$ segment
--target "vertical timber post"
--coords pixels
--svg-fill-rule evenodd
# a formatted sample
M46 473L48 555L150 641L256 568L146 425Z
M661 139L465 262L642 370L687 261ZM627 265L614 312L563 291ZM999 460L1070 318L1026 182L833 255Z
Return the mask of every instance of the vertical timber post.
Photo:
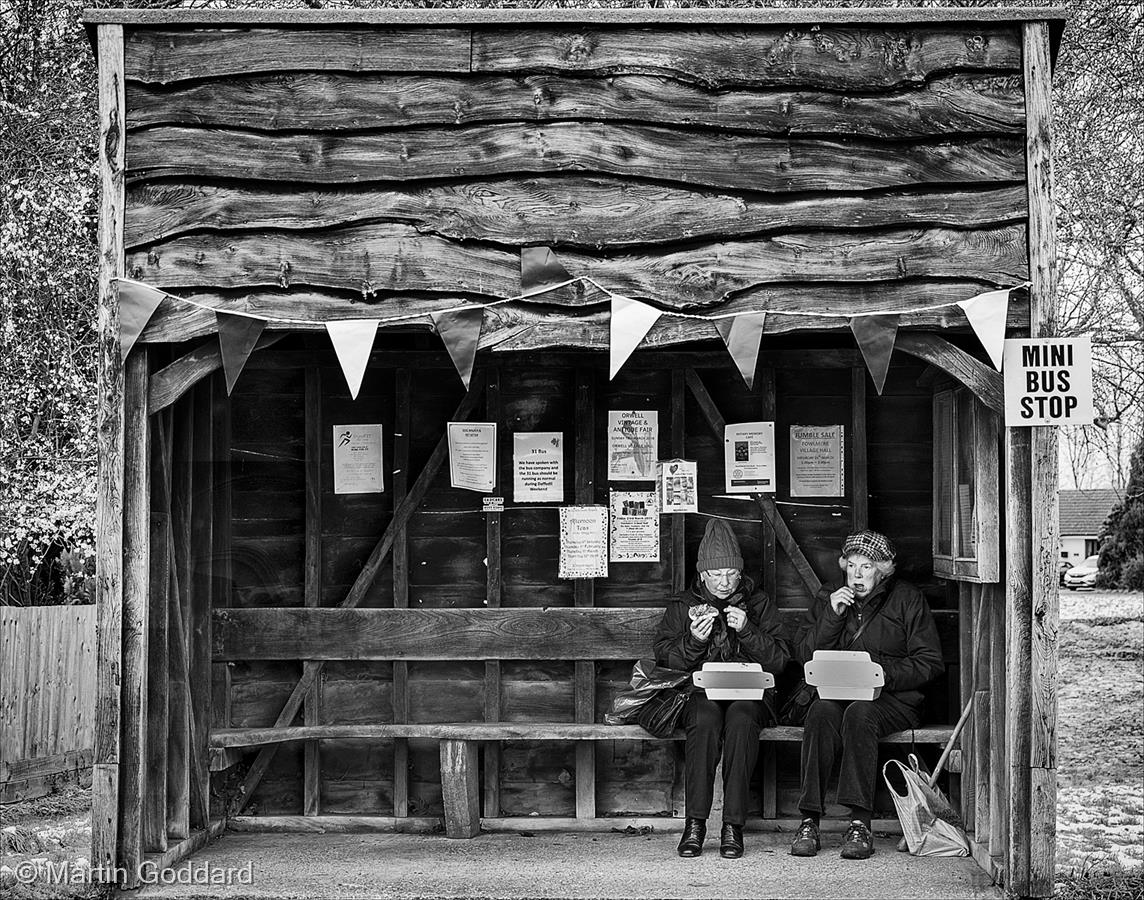
M592 504L595 499L595 373L593 369L582 368L576 370L575 407L575 498L577 504ZM596 801L595 743L591 741L578 741L576 745L576 818L581 819L594 819L596 814ZM578 659L575 663L575 722L592 723L595 716L595 661ZM594 580L581 577L574 582L574 601L576 607L590 607L594 605Z
M1030 752L1029 867L1028 896L1043 898L1054 894L1056 803L1057 640L1059 621L1057 562L1059 557L1058 484L1058 435L1055 426L1033 426L1030 437L1031 497L1031 571ZM1057 327L1055 280L1056 252L1054 212L1052 202L1051 58L1048 22L1040 21L1023 24L1023 53L1026 106L1026 150L1029 221L1028 239L1030 272L1030 337L1054 337Z
M486 516L486 609L501 608L503 583L502 572L502 518L500 512L487 512ZM484 745L484 815L497 818L500 814L500 794L501 744L491 740ZM502 669L500 660L485 661L484 717L486 722L496 722L502 719ZM496 423L498 433L504 435L508 433L502 422L501 368L489 366L486 388L486 420ZM504 497L507 487L505 474L498 466L494 494Z
M322 566L322 506L321 497L322 395L321 372L316 366L308 366L305 371L304 394L305 520L304 605L311 609L321 605ZM304 744L303 811L304 816L314 816L320 813L321 755L319 740L310 740ZM317 725L321 723L320 672L313 670L320 664L306 659L302 666L313 673L313 681L303 700L303 720L305 725Z
M111 873L117 863L119 790L122 617L122 571L123 401L124 380L119 341L118 277L124 274L124 239L123 234L125 146L124 41L122 25L99 25L97 31L99 120L98 152L101 189L99 237L99 305L97 315L99 388L97 418L99 470L96 518L97 540L97 680L95 698L92 797L92 838L91 865L95 872Z

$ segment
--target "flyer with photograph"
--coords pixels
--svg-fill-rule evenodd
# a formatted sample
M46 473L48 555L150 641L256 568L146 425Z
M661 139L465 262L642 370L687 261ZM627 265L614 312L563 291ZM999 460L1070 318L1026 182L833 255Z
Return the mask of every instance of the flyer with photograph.
M792 425L790 429L790 497L840 497L844 495L844 425L821 426Z
M333 425L333 474L335 494L384 493L384 482L382 450L382 424L377 424Z
M727 493L745 493L776 492L774 429L774 421L731 424L725 425L725 484Z
M623 491L610 491L610 562L658 562L660 558L660 538L659 515L655 492Z
M675 513L698 512L697 501L698 494L696 462L678 459L664 461L659 464L659 476L657 480L657 491L660 503L660 509L664 514Z
M496 486L496 423L462 422L448 422L448 438L451 487L490 493Z
M565 506L560 508L560 542L558 578L583 578L604 577L608 576L608 508L603 506Z
M658 411L626 411L610 410L608 414L608 479L618 481L649 481L654 480L658 455Z
M562 432L518 432L513 435L514 498L516 502L564 502L563 436Z

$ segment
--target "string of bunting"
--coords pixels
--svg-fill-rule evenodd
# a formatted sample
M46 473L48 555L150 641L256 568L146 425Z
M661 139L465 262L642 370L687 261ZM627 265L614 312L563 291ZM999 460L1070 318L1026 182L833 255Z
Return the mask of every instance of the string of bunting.
M609 379L613 379L661 316L712 322L749 389L753 389L755 372L768 311L698 314L664 310L611 291L588 276L572 276L549 247L530 247L521 250L521 294L482 303L472 303L428 314L465 386L469 386L486 309L526 299L578 283L591 285L608 297L610 304L609 345ZM379 326L425 318L422 312L380 317L317 321L221 310L127 278L118 278L121 354L124 361L164 298L214 312L227 391L230 395L266 324L324 326L336 353L352 397L357 398ZM800 309L798 316L847 319L878 393L882 393L902 312L839 313ZM989 291L955 303L961 307L995 368L1000 372L1010 292L1030 285L1026 284ZM954 304L947 302L909 309L909 313L946 308Z

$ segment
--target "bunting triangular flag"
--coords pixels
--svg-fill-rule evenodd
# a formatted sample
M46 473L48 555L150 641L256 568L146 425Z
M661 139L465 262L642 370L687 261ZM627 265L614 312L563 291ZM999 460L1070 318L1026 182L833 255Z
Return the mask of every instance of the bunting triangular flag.
M236 381L260 336L266 324L264 320L247 316L243 316L226 313L215 310L222 361L225 375L228 396L231 394Z
M854 316L850 321L850 326L864 358L878 394L881 395L887 375L891 356L894 347L900 316L896 314L884 315Z
M1006 288L983 293L963 301L958 301L958 305L963 309L975 333L998 371L1002 370L1002 364L1006 324L1011 289Z
M325 326L336 352L352 398L356 400L361 386L380 320L370 319L351 319L347 320L325 322Z
M610 329L610 369L609 380L613 379L628 358L661 315L661 311L642 302L618 295L611 295Z
M564 267L551 249L547 247L527 247L521 249L521 294L529 294L544 288L552 287L572 280L572 277Z
M118 278L121 358L126 360L132 347L166 294L162 291L145 284L124 278Z
M483 322L483 309L478 308L454 312L431 313L433 322L466 388L470 387L470 382Z
M730 318L716 319L715 325L749 389L753 389L757 359L765 322L765 312L743 314Z

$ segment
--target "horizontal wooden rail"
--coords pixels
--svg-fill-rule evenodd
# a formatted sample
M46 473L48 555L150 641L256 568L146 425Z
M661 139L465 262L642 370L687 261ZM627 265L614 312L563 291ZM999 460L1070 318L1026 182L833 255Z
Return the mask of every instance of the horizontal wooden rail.
M541 722L515 722L511 723L452 723L336 725L218 729L211 733L211 749L223 749L258 746L269 743L290 742L320 739L369 739L420 738L446 740L641 740L646 741L659 740L637 725L620 725ZM953 726L928 726L893 733L882 738L883 743L908 744L944 744L953 732ZM776 726L762 729L760 736L761 741L795 742L802 741L802 727ZM668 740L683 740L684 733L678 730Z
M432 609L275 607L218 609L213 612L212 633L214 660L483 660L634 660L652 655L654 633L664 610L660 608L466 608ZM957 661L957 612L937 609L933 612L947 661ZM790 627L796 626L804 611L784 608L779 614Z

